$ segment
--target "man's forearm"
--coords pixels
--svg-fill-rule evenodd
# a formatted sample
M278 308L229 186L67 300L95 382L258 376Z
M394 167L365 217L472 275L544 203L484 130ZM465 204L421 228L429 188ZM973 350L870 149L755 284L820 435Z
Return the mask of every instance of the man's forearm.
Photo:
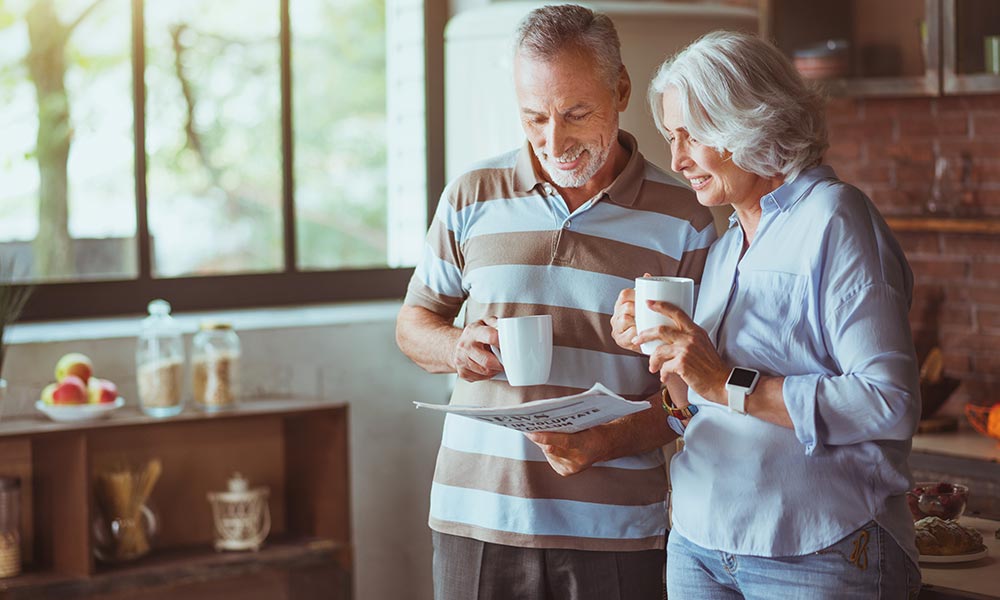
M666 415L660 406L660 395L658 393L648 399L653 406L648 410L628 416L606 425L600 426L606 428L605 434L608 440L606 447L609 454L601 460L607 460L644 453L654 450L675 440L678 436L669 426L666 421Z
M396 342L401 351L416 364L430 373L451 373L456 371L452 362L455 346L463 330L453 326L449 320L426 309L420 307L404 305L397 318L396 331Z

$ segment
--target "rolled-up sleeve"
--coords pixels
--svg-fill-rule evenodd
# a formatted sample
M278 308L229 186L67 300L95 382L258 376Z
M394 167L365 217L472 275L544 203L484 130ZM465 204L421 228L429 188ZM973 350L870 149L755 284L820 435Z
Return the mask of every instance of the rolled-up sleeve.
M453 200L450 196L452 189L448 188L442 196L433 220L427 234L422 256L409 283L403 304L420 306L443 316L454 317L460 309L466 294L463 288L462 275L463 258L461 248L460 220L455 209Z
M888 284L871 284L853 293L829 313L826 329L830 353L842 374L834 375L811 374L786 377L783 386L784 399L794 425L796 435L805 447L807 454L813 454L828 445L844 445L876 440L901 440L913 436L919 416L919 387L911 333L907 318L908 300L897 290Z

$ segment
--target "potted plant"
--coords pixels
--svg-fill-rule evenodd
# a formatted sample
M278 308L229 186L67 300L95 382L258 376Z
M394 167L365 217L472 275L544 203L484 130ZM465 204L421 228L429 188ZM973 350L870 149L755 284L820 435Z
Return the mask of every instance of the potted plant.
M0 259L0 402L4 397L7 385L6 381L3 377L3 367L7 349L5 338L6 330L18 320L32 291L30 286L14 283L14 261L6 262Z

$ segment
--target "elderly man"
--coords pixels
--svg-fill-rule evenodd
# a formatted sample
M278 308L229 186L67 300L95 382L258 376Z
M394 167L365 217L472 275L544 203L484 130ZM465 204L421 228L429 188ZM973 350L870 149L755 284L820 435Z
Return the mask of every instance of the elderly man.
M447 416L431 494L430 526L433 530L435 597L439 600L543 598L656 600L662 597L667 489L661 446L675 438L659 405L659 379L648 372L648 359L617 347L609 323L618 292L644 272L700 278L707 250L715 236L711 216L689 192L642 158L631 135L618 129L619 115L627 106L632 85L621 60L617 34L609 18L577 5L539 7L519 27L515 49L514 81L527 143L521 148L485 162L456 179L445 190L428 236L425 254L412 279L397 324L397 342L405 354L427 371L460 375L452 399L456 404L507 405L581 392L598 381L627 398L655 400L654 408L577 434L525 434L457 416ZM546 385L515 387L494 378L503 368L489 347L498 343L495 317L552 314L554 342L552 371ZM463 303L466 307L464 329L452 325Z

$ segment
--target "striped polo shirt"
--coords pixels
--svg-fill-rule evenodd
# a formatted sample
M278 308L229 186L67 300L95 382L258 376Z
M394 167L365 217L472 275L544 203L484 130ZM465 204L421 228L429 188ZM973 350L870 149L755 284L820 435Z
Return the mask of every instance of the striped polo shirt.
M710 212L698 204L693 194L643 158L632 135L620 131L619 140L631 155L625 168L609 187L571 214L559 193L539 175L529 144L477 166L447 185L429 231L424 254L410 283L405 302L453 319L464 303L466 324L491 316L552 315L554 343L551 373L547 385L511 387L505 381L457 382L451 402L495 407L578 393L599 382L628 399L645 399L659 389L658 378L648 372L648 358L619 348L611 336L610 318L619 292L644 273L687 276L699 283L709 245L716 239ZM578 474L563 478L550 467L540 449L520 432L458 416L447 415L431 492L430 527L440 532L518 547L621 551L663 548L667 522L665 462L661 450L599 463Z

